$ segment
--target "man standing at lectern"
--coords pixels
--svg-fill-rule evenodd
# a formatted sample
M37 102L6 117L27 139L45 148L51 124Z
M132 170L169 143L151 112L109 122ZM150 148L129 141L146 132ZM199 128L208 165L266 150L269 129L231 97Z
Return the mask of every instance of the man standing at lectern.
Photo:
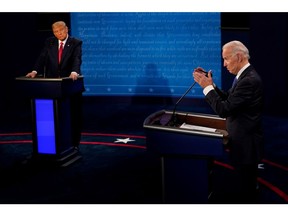
M263 98L263 89L262 82L260 77L254 68L249 62L250 56L249 51L244 44L239 41L230 41L222 47L222 57L224 61L224 65L230 73L234 75L235 79L231 88L226 93L214 85L210 70L207 77L201 72L202 68L196 68L193 73L194 80L203 88L203 92L206 100L216 113L221 117L226 118L226 126L229 138L228 145L230 152L231 161L237 174L241 185L235 185L239 190L236 202L243 203L256 203L257 172L258 167L263 155L263 143L262 120Z
M44 48L42 50L34 66L33 70L26 75L26 77L34 78L34 77L42 75L45 78L54 78L69 77L74 80L77 80L78 76L81 75L82 51L82 41L76 38L69 36L68 32L68 28L65 22L61 21L58 21L52 24L52 31L55 37L49 37L45 42ZM82 118L82 92L75 94L71 97L71 113L72 135L73 145L77 151L78 149L81 136ZM84 85L83 90L84 92Z

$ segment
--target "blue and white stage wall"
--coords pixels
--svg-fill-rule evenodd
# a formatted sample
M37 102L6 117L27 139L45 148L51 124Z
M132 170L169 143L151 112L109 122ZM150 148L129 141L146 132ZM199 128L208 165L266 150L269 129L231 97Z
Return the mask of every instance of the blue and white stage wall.
M71 34L83 40L83 57L82 72L85 77L86 95L97 96L104 96L108 95L117 96L157 96L180 97L189 87L193 82L192 73L193 69L200 66L207 70L212 70L215 83L221 87L221 28L220 13L179 12L118 12L97 12L93 13L89 12L71 13ZM203 97L202 89L197 84L189 93L186 97Z

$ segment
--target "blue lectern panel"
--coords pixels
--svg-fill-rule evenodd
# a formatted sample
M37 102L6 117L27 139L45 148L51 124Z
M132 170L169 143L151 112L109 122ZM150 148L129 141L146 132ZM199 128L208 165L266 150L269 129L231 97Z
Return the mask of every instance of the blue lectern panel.
M37 139L38 147L38 153L45 154L55 154L56 152L55 130L54 119L54 113L53 100L51 99L37 99L35 100L36 120Z

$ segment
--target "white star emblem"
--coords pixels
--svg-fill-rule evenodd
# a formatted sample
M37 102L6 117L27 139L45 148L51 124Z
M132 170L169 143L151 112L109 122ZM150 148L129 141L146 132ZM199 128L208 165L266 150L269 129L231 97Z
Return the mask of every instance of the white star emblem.
M129 138L121 139L117 138L117 140L113 142L116 143L122 142L126 144L126 143L136 141Z

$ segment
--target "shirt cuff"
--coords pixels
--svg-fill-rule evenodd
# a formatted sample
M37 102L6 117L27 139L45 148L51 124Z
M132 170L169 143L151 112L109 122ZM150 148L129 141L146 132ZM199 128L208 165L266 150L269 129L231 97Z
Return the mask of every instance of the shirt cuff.
M214 86L213 85L209 85L203 89L203 92L205 96L212 90L214 90Z

